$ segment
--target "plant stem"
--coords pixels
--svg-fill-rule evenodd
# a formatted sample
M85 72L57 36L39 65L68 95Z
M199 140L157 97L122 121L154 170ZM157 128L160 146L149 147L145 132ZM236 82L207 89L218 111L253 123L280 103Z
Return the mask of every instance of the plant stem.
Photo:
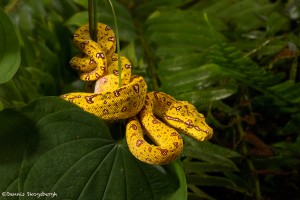
M117 45L118 62L118 71L119 81L119 85L117 86L121 87L122 85L122 81L121 76L122 72L120 56L120 47L119 34L118 29L117 20L113 5L111 1L112 0L108 0L109 3L111 8L114 19L115 29L115 33L117 34L115 34Z
M148 72L150 79L151 77L151 81L153 88L153 90L158 91L159 89L159 78L157 70L156 65L153 60L154 56L150 49L149 48L144 35L143 30L140 25L139 22L135 22L137 29L138 33L139 31L141 45L145 56L147 61L148 61Z
M90 35L93 41L97 41L97 18L96 1L98 0L89 0L88 3L89 20L89 29Z
M17 9L15 8L19 5L20 1L21 0L11 0L13 1L9 1L9 2L4 8L4 12L8 14L9 13L15 9Z
M260 183L256 175L255 171L256 171L255 167L252 162L251 159L247 158L246 157L246 161L249 169L252 175L254 181L254 185L255 199L257 200L261 200ZM237 116L237 121L236 119L237 125L237 129L240 135L241 141L245 134L241 121L241 118L238 114ZM248 150L246 145L244 142L242 145L242 150L244 155L247 155Z

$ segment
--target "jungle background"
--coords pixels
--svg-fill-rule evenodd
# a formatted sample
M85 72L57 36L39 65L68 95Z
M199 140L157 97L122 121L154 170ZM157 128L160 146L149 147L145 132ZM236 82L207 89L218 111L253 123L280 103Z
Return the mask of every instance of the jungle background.
M198 142L184 136L185 144L182 158L166 166L152 166L139 162L129 153L123 132L109 128L103 121L57 97L63 93L83 90L83 85L69 65L69 60L77 53L72 40L73 33L79 26L88 22L87 0L0 0L0 153L0 192L54 192L58 193L58 199L234 199L300 199L300 111L300 77L298 60L300 41L299 36L300 0L155 0L124 0L112 1L116 12L122 54L129 58L133 66L133 72L145 77L149 90L163 91L180 100L186 100L194 104L206 117L206 121L214 130L213 138L207 142ZM107 1L99 0L97 4L98 20L114 28L112 13ZM31 197L6 197L2 194L1 199L31 199Z

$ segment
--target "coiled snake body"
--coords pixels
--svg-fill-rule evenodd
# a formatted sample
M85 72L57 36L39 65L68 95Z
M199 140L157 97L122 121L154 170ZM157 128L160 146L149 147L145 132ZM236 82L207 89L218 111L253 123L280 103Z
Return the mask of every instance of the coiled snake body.
M92 113L105 120L111 121L121 119L127 119L126 132L126 138L129 149L134 156L145 163L160 165L169 163L179 157L183 147L183 142L178 130L200 141L206 140L211 138L213 131L205 122L204 116L198 112L196 108L191 104L185 101L178 101L172 97L162 92L147 92L147 86L145 81L142 76L131 75L131 65L127 58L120 56L120 61L122 69L121 79L122 83L119 88L118 75L118 56L115 52L116 45L114 33L111 28L104 24L98 23L98 38L97 42L93 41L90 37L88 25L85 25L76 30L74 37L74 42L76 46L82 53L74 57L70 62L72 67L79 71L80 78L88 83L88 86L92 88L92 92L78 92L65 94L60 97L79 106L88 112ZM145 133L152 142L148 142L144 137Z

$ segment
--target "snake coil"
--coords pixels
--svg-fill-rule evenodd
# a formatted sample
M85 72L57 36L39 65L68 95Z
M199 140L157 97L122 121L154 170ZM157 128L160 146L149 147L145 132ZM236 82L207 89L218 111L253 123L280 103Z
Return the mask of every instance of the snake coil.
M84 25L76 30L74 36L74 43L81 53L72 58L70 62L71 66L79 72L80 79L86 81L90 92L75 92L61 95L62 98L73 103L104 120L111 121L121 119L127 119L126 130L126 138L129 149L134 156L145 163L159 165L168 164L179 157L183 148L183 141L180 135L177 131L178 130L194 138L199 141L203 141L211 138L213 131L206 123L203 115L199 113L193 105L185 101L178 101L169 95L162 92L147 92L147 86L145 80L140 76L132 75L131 70L132 66L126 57L120 55L120 61L122 69L121 79L122 81L121 87L119 87L118 70L118 54L115 53L116 49L115 35L110 27L102 23L98 23L97 32L98 41L93 41L90 36L88 25ZM152 142L145 141L145 134Z

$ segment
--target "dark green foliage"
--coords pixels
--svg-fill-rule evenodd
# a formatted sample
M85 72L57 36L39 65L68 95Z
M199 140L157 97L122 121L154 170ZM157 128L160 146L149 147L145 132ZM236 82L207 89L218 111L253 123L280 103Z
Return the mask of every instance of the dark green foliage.
M134 73L145 76L150 90L159 90L169 93L178 99L192 102L207 118L208 123L214 128L214 136L210 141L199 143L185 136L185 147L181 160L164 167L156 167L142 164L130 155L124 139L123 124L117 124L122 128L107 127L102 121L55 97L68 91L81 90L83 85L67 62L77 52L72 42L72 34L76 27L87 22L87 0L22 1L0 1L1 14L0 25L0 62L0 146L0 191L39 191L64 193L64 199L91 199L90 195L97 192L97 199L183 199L299 199L300 137L300 80L298 59L300 43L299 34L300 7L298 0L284 1L254 0L208 0L196 1L188 0L144 1L125 0L113 1L118 19L122 53L130 59L134 67ZM107 2L98 0L98 20L114 27L112 15ZM106 193L102 187L107 187Z

